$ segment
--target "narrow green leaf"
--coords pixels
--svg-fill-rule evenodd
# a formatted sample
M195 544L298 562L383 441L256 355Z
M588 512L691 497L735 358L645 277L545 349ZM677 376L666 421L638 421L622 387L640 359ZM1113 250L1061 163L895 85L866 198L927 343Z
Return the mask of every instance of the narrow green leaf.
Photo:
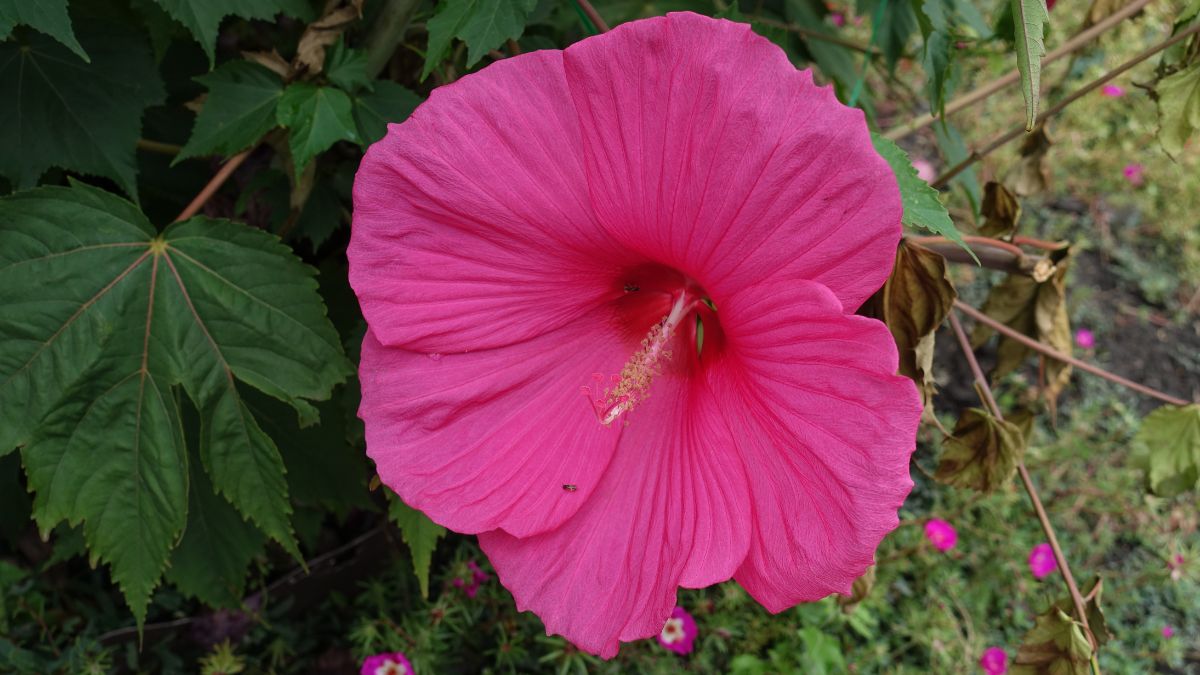
M1040 93L1041 60L1045 53L1043 37L1044 27L1049 18L1045 0L1011 0L1014 22L1017 59L1023 93L1026 104L1026 130L1033 130L1038 112Z
M276 110L284 89L283 81L279 76L263 66L247 61L231 61L208 74L195 79L209 89L188 141L174 161L178 162L189 157L208 155L233 155L254 145L269 131L276 126Z
M446 58L452 39L457 38L464 41L468 48L467 68L473 66L490 50L499 47L508 39L518 39L522 34L529 14L537 4L537 0L443 0L427 24L429 39L422 79L428 76L441 61Z
M360 141L365 147L383 138L387 130L387 123L402 123L423 100L419 95L401 85L388 81L377 81L374 91L355 98L353 114L359 134Z
M47 168L55 166L74 171L111 178L129 195L137 198L135 146L141 131L141 118L145 108L162 102L166 94L151 51L142 36L123 25L95 19L79 26L78 36L92 58L90 65L55 40L39 33L30 33L26 42L9 41L0 44L0 160L0 174L9 178L17 189L33 187Z
M410 550L415 574L418 579L423 598L428 597L429 573L432 556L438 540L445 536L446 532L445 528L432 522L425 514L408 506L396 495L389 490L387 494L389 499L389 517L401 531L402 538Z
M1159 121L1158 137L1163 148L1171 157L1176 157L1182 152L1184 144L1191 135L1200 128L1200 62L1196 62L1182 70L1162 79L1156 87Z
M44 533L61 521L81 523L92 558L107 563L139 622L186 519L188 479L187 460L173 386L181 385L201 413L200 453L218 491L291 552L297 553L289 522L290 505L279 452L247 411L236 384L239 380L306 413L351 371L316 291L312 272L272 235L243 225L200 218L173 225L159 236L133 204L100 190L79 184L24 192L0 200L0 447L21 446L30 487L35 491L34 516Z
M305 0L156 0L159 5L173 18L185 26L197 40L209 58L210 65L215 62L215 46L220 23L226 17L232 15L247 19L272 19L280 13L307 21L316 18L313 5Z
M54 38L86 62L90 61L89 56L75 36L67 9L67 0L0 0L0 41L8 39L15 25L26 25Z
M1185 406L1163 406L1150 413L1143 421L1140 429L1134 440L1135 449L1134 462L1146 472L1150 489L1156 494L1169 497L1200 486L1200 404L1192 404Z
M279 102L277 117L279 124L289 129L289 143L297 175L315 156L341 140L359 142L352 111L352 101L344 91L331 87L321 87L305 82L297 82L288 86Z
M966 245L944 206L938 198L938 192L918 176L906 153L893 142L880 135L872 133L872 139L876 150L890 165L897 179L903 204L903 224L926 229L943 236L961 246L974 255Z

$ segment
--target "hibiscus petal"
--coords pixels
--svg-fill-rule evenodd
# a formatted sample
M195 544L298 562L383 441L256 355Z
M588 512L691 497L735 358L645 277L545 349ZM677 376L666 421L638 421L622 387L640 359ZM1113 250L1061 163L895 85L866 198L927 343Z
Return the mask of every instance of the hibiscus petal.
M594 495L575 516L553 531L522 539L499 531L480 534L480 542L503 583L513 594L520 610L532 610L544 621L548 634L561 634L584 650L609 658L616 654L620 643L658 635L675 606L677 586L702 587L730 578L744 558L749 544L747 479L706 383L687 384L669 377L655 385L654 394L630 414L615 455Z
M577 115L566 89L559 51L541 51L507 59L435 91L403 124L390 126L387 136L368 150L355 177L353 234L348 251L351 281L372 330L380 343L433 353L502 346L544 334L578 317L620 289L611 288L610 260L620 253L593 220L583 169Z
M625 24L598 38L581 41L563 52L567 81L580 117L585 160L594 208L604 227L626 246L694 277L717 299L778 273L818 281L832 289L848 311L856 308L886 280L900 233L901 203L894 175L873 148L861 111L838 104L831 89L815 87L809 71L797 71L779 48L744 25L683 13Z
M747 468L754 511L750 552L735 577L764 607L776 613L797 603L816 600L835 592L849 592L852 582L872 563L878 543L898 525L897 511L913 486L907 470L923 405L911 380L894 374L897 367L897 350L887 328L876 320L841 313L840 303L830 290L814 282L769 283L732 299L719 309L734 363L738 363L740 386L723 388L723 408Z
M409 505L423 511L438 523L458 532L473 533L500 528L521 537L553 528L576 512L595 490L617 444L621 427L604 428L580 389L596 373L617 372L629 351L604 320L590 317L542 337L507 347L464 354L430 355L382 345L370 330L364 338L361 361L362 403L358 414L364 420L368 452L382 480Z

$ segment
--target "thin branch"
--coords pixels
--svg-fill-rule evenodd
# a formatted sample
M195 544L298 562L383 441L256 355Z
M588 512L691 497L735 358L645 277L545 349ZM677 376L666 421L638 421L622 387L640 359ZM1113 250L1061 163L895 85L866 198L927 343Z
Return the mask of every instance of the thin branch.
M810 39L842 46L857 52L878 56L882 54L880 49L816 30L804 27L794 23L786 22L764 17L757 17L752 20L764 25L789 31L794 33L806 40Z
M1056 360L1067 363L1081 370L1098 376L1143 394L1156 398L1172 405L1183 406L1189 405L1188 401L1170 395L1152 388L1127 379L1096 366L1061 352L1027 336L988 316L981 311L959 300L954 300L954 306L973 319L1022 344L1031 349Z
M1075 611L1091 645L1094 655L1099 645L1088 623L1085 603L1057 539L1055 532L1023 460L1018 462L1017 468L1025 489L1030 498L1037 517L1057 562L1058 567L1071 596ZM1003 416L976 358L961 324L954 313L950 313L948 317L957 339L968 362L975 380L980 397L996 419L1003 421Z
M253 147L230 158L177 217L176 222L185 220L195 215L232 174L248 157L253 150Z
M604 33L610 30L609 26L591 3L587 0L576 0L578 5L588 18L596 27L600 33Z
M975 255L978 260L978 264L989 269L1021 274L1039 279L1047 279L1054 270L1054 263L1042 256L1029 255L1013 244L992 238L976 236L964 236L963 240ZM955 242L941 236L922 236L920 237L906 237L906 241L939 254L953 262L976 265L976 259Z
M967 108L1001 90L1019 81L1019 71L1013 70L1007 74L946 104L943 116L927 114L888 131L884 136L894 141L909 135L932 124L938 120ZM1043 67L1076 51L1125 19L1141 10L1154 0L1136 0L1112 15L1078 34L1046 55L1042 60Z
M1149 48L1112 70L1075 91L1039 115L1035 121L1034 128L1062 110L1070 104L1156 54L1200 32L1200 23L1184 30L1156 45ZM1022 124L997 137L940 176L931 183L934 187L942 186L976 162L1010 141L1026 133L1026 126Z
M138 138L136 146L139 150L172 156L178 155L182 149L180 145Z

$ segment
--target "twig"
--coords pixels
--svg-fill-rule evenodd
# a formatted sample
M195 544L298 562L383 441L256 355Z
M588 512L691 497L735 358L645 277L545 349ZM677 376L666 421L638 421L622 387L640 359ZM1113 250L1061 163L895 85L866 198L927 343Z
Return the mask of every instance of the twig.
M1138 392L1177 406L1187 406L1189 402L1125 378L1061 352L1021 333L988 316L985 313L957 299L953 302L955 307L975 320L1020 343L1040 353Z
M764 25L789 31L794 33L806 40L811 39L838 45L856 51L874 56L882 55L880 49L816 30L803 27L797 24L763 17L755 17L753 21Z
M1035 128L1047 119L1061 111L1070 104L1154 55L1190 37L1200 31L1200 23L1184 30L1156 45L1149 48L1112 70L1082 87L1040 114L1033 123ZM935 187L943 186L968 167L1010 141L1026 133L1026 127L1022 124L990 141L980 150L974 151L965 159L934 180L931 184Z
M951 261L975 265L978 258L978 264L986 268L1021 274L1039 279L1047 279L1054 269L1054 263L1045 257L1029 255L1013 244L992 238L976 236L966 236L962 238L977 258L972 258L970 254L955 242L941 236L926 236L922 237L906 237L906 241L939 254Z
M587 0L576 0L578 6L595 26L600 33L606 32L611 29L592 4Z
M372 77L377 76L389 62L396 48L402 41L414 12L420 3L416 0L390 0L385 2L377 17L372 23L365 40L365 48L367 59L366 72Z
M200 191L175 220L180 221L185 220L195 215L232 174L248 157L253 150L252 148L230 158Z
M173 156L178 155L182 149L180 145L139 138L136 144L137 148L144 151Z
M1017 463L1018 472L1025 489L1029 496L1040 524L1054 555L1060 571L1069 591L1076 613L1092 647L1093 657L1098 647L1098 643L1088 623L1085 603L1057 539L1055 532L1023 460ZM981 398L996 419L1003 422L1003 417L971 347L963 327L954 313L950 313L948 317L957 339L972 371ZM1095 659L1092 667L1098 673Z
M894 128L885 133L886 138L895 141L930 125L938 120L960 111L1019 81L1019 71L1013 70L1007 74L946 104L943 116L926 114L903 125ZM1128 17L1140 11L1154 0L1136 0L1117 12L1078 34L1046 55L1041 62L1044 66L1076 51Z

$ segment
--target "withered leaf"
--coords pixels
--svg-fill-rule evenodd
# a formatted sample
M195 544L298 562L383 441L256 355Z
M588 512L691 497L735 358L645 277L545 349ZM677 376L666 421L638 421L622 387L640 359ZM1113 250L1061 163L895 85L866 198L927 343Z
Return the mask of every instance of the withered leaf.
M299 41L293 63L293 69L297 72L319 73L324 68L326 49L335 43L347 27L359 19L362 15L363 0L328 0L322 16L307 26Z
M980 227L980 235L999 238L1010 240L1015 233L1021 212L1021 207L1016 197L1003 184L992 181L986 184L981 210L986 222Z
M1049 184L1049 171L1045 160L1049 149L1053 144L1043 123L1024 137L1020 150L1020 158L1008 173L1005 181L1015 194L1022 197L1034 195L1044 191Z
M958 487L966 487L988 493L1007 483L1015 472L1017 464L1024 455L1026 444L1025 436L1016 424L998 419L982 409L972 408L965 411L956 424L953 435L944 442L942 455L935 476L937 480Z
M837 602L845 612L852 612L855 607L869 595L876 581L876 565L871 565L866 569L864 573L853 582L852 587L851 595L838 595Z
M945 259L941 255L902 239L898 249L893 270L884 286L865 304L860 313L884 321L893 335L899 352L899 373L913 379L922 393L924 401L928 405L934 390L932 371L934 333L949 311L957 294L946 275Z
M1069 260L1069 251L1065 248L1052 254L1052 258L1058 258L1053 273L1043 283L1021 274L1009 274L1004 281L992 288L982 310L988 315L1022 334L1046 344L1063 353L1071 354L1072 342L1065 296L1065 281ZM1019 367L1032 350L1015 340L1001 336L997 352L997 364L992 374L994 379L1000 378ZM1043 359L1045 375L1043 393L1052 410L1057 397L1069 380L1071 369L1070 365L1051 359ZM978 347L990 337L992 330L985 325L977 324L972 336L973 346Z
M1088 625L1099 646L1104 647L1113 636L1108 627L1106 618L1101 607L1102 579L1098 576L1094 576L1091 583L1080 589L1085 601L1085 609ZM1073 599L1069 595L1056 601L1054 606L1069 615L1073 616L1074 606Z
M1014 675L1086 675L1090 672L1091 646L1080 625L1058 607L1052 606L1048 611L1036 618L1035 625L1025 636L1014 661L1014 666L1010 672Z

